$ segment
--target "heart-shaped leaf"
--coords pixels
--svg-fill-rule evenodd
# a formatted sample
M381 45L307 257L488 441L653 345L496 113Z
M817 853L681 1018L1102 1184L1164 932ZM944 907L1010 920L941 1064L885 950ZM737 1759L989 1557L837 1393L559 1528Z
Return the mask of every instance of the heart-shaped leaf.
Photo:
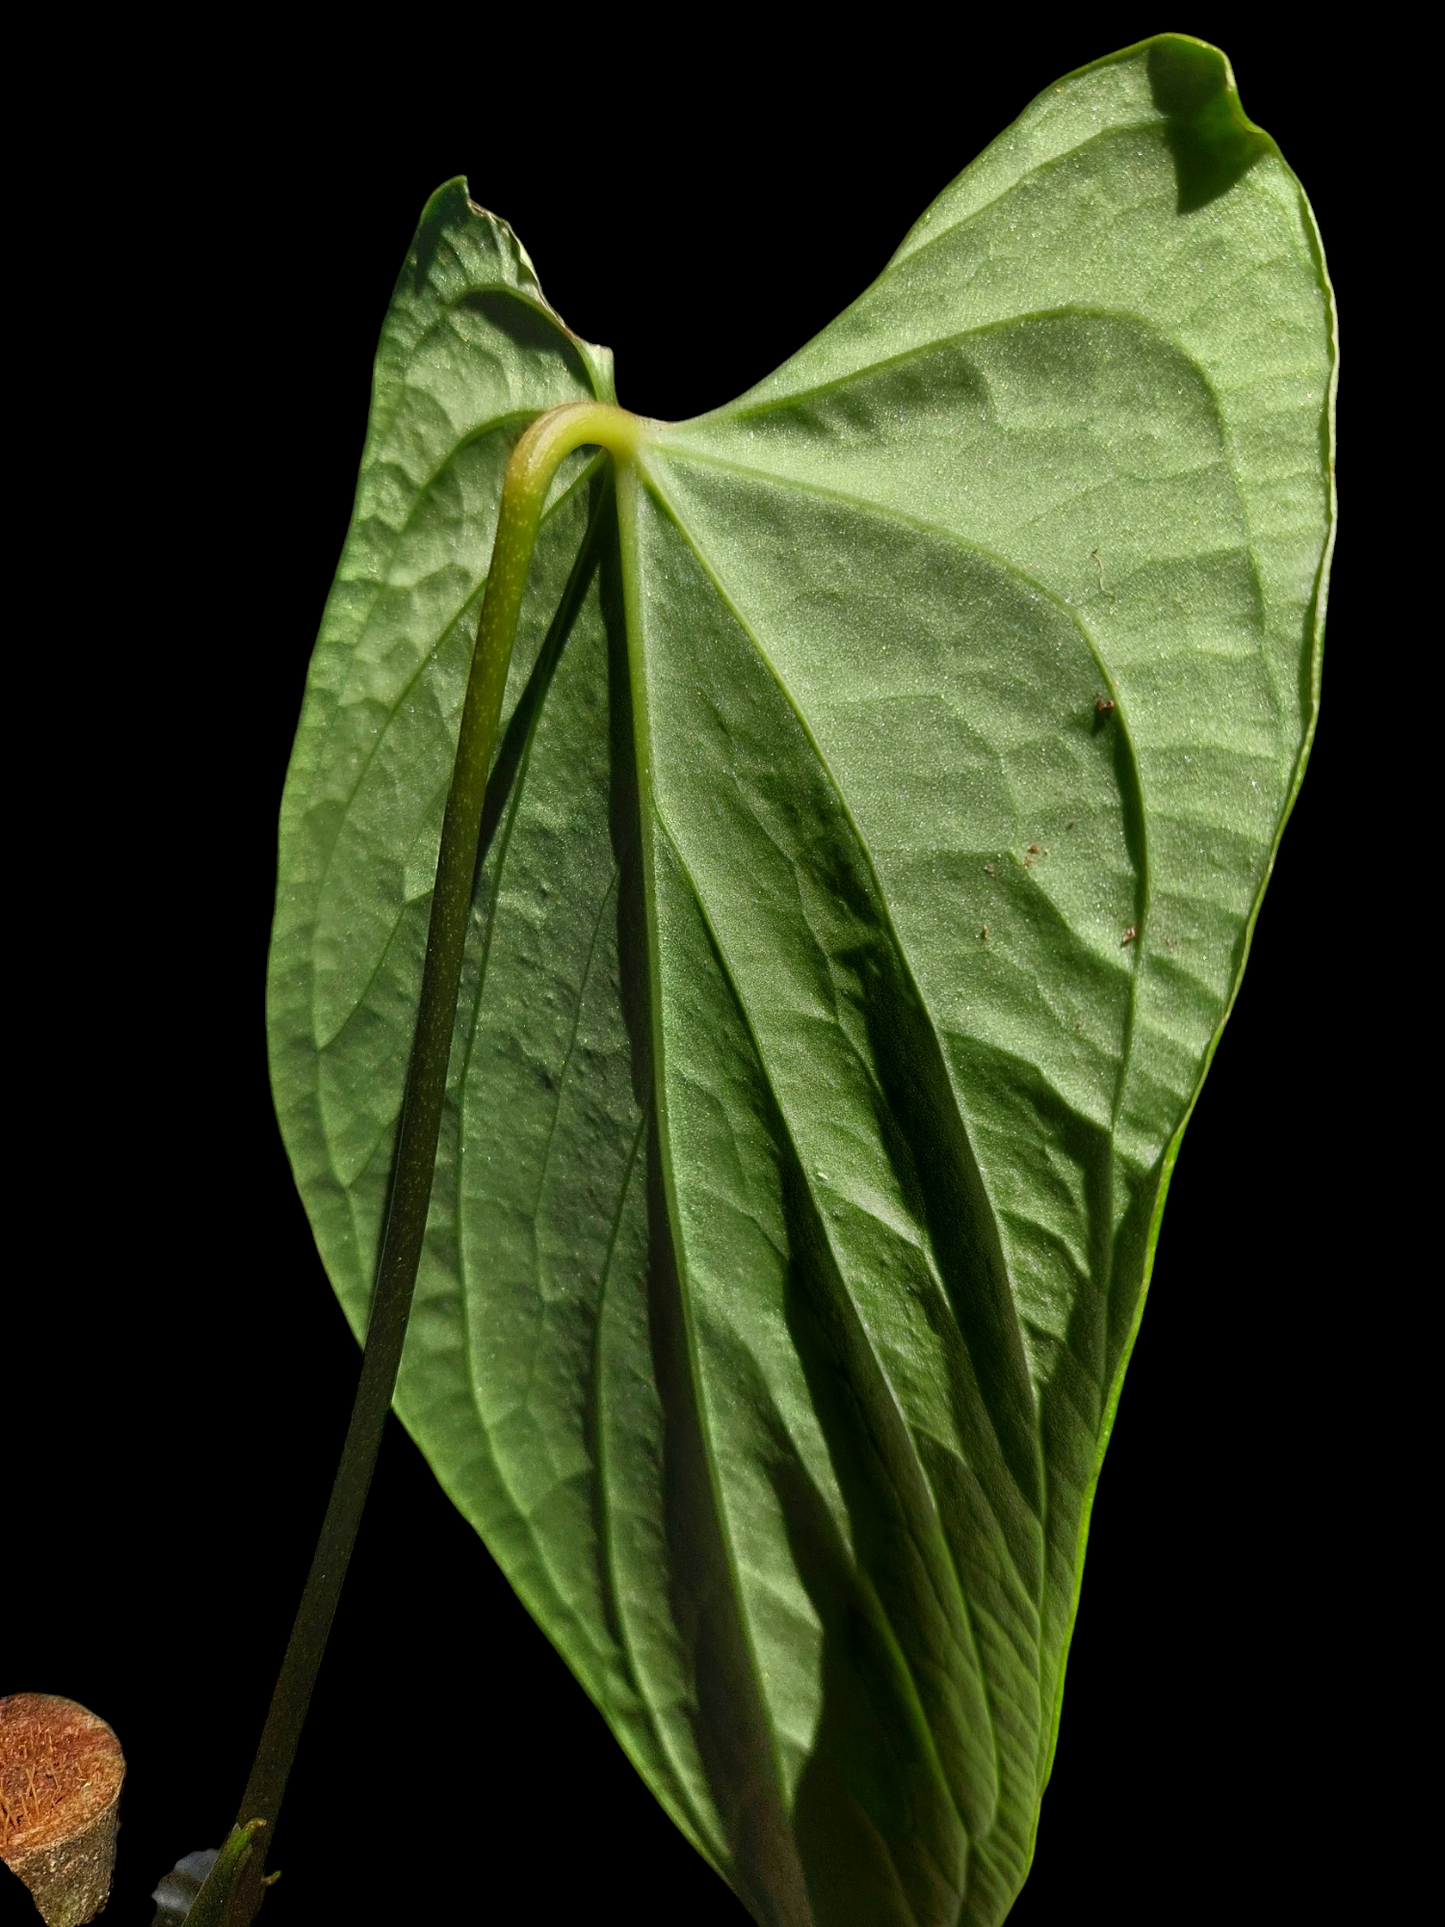
M742 400L684 425L646 424L612 491L603 456L573 455L556 480L533 560L493 773L429 1224L397 1410L676 1822L769 1927L984 1927L1003 1918L1026 1873L1051 1756L1092 1493L1143 1300L1171 1164L1231 999L1313 725L1331 505L1332 310L1309 207L1271 141L1243 117L1221 54L1170 35L1081 70L1047 92L926 212L881 277L838 321ZM454 182L429 204L385 326L355 518L317 647L284 803L269 1016L274 1084L287 1145L327 1268L357 1333L364 1328L418 993L440 827L505 461L523 426L562 401L611 396L609 363L552 315L516 240Z

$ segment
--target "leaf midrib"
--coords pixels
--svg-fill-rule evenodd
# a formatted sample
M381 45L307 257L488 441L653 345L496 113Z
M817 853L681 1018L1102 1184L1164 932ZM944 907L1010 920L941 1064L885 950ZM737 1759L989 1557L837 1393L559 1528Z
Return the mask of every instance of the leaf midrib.
M887 898L877 877L870 849L854 820L850 809L835 776L815 741L805 718L801 715L787 685L780 676L752 629L732 603L716 573L700 550L692 535L667 499L661 481L649 472L649 478L670 519L681 534L714 587L715 591L733 616L792 709L826 779L838 800L839 807L853 830L857 845L868 867L879 902L887 919L888 934L895 947L909 982L916 986L911 960L893 924L891 914L887 909ZM1140 952L1138 947L1129 974L1129 993L1123 1046L1120 1052L1111 1113L1109 1168L1109 1184L1107 1206L1111 1227L1113 1222L1116 1191L1116 1158L1114 1143L1120 1109L1122 1105L1131 1060L1136 1010ZM1037 1515L1043 1542L1046 1546L1051 1538L1051 1517L1054 1511L1053 1492L1054 1471L1043 1448L1041 1394L1035 1391L1030 1377L1028 1386L1035 1401L1034 1434L1036 1440L1041 1474L1039 1485L1041 1505ZM846 501L852 505L887 518L909 523L940 539L954 541L961 547L988 555L981 545L971 544L926 521L920 522L842 491L832 490L817 485L812 492L822 496ZM1147 928L1147 914L1151 895L1147 862L1148 854L1147 829L1142 808L1143 793L1132 739L1126 732L1125 739L1139 803L1139 831L1142 849L1139 886L1141 905L1139 916L1140 944ZM1091 652L1098 668L1116 702L1116 718L1123 723L1123 710L1118 689L1104 663L1087 628L1067 605L1063 605ZM746 1008L740 996L731 970L726 961L726 953L703 908L696 885L683 863L683 869L694 895L698 899L700 912L708 926L719 957L728 973L729 981L734 997L743 1011L751 1033L751 1020L746 1017ZM751 470L742 465L719 458L699 455L693 451L680 449L675 452L680 456L706 462L721 468L728 468L756 475L778 487L792 485L761 470ZM1115 1239L1111 1234L1107 1243L1107 1277L1096 1281L1105 1303L1112 1301L1113 1269L1115 1254ZM1026 1597L1032 1597L1030 1590L1024 1582L1013 1559L1007 1535L1000 1530L995 1518L995 1529L1007 1557L1016 1582ZM827 1225L826 1215L819 1210L812 1179L805 1160L800 1157L795 1144L793 1150L821 1223ZM1013 575L1026 582L1057 607L1059 600L1041 585L1034 585L1024 572L990 555L990 560L996 560ZM765 1058L754 1036L754 1048L777 1109L786 1126L786 1114L773 1089ZM972 1624L972 1610L961 1583L961 1577L954 1566L955 1578L969 1615L970 1629L977 1649L977 1636ZM989 1210L995 1217L995 1236L998 1236L995 1201L986 1185L981 1185L980 1190ZM966 1120L958 1111L959 1126L977 1163L976 1152ZM919 994L919 1001L937 1041L937 1028L932 1009ZM1011 1314L1017 1329L1019 1322L1019 1315L1010 1280L1008 1296ZM1045 1655L1041 1643L1038 1655L1038 1683L1042 1691ZM1049 1562L1046 1558L1041 1569L1041 1583L1047 1591ZM875 1353L875 1362L892 1392L892 1382L881 1361L877 1361ZM1041 1618L1041 1633L1044 1621L1043 1610L1044 1602L1041 1598L1037 1603ZM938 1282L929 1252L928 1265L936 1286ZM661 822L660 806L654 796L653 809ZM1080 1416L1085 1433L1094 1429ZM980 1664L980 1678L987 1683L987 1674ZM993 1742L996 1758L998 1745L995 1727ZM676 849L676 841L669 830L669 841ZM953 1562L952 1548L948 1546L948 1558ZM1000 1463L1007 1464L1000 1451ZM678 860L681 865L683 860L679 851ZM993 1718L991 1700L989 1717ZM992 1432L992 1418L988 1421ZM949 1061L944 1053L945 1065ZM945 1536L944 1545L949 1546Z
M1152 899L1147 823L1143 803L1145 792L1133 738L1127 723L1127 704L1090 630L1075 608L1016 564L986 546L924 518L911 517L887 505L818 483L800 482L726 458L683 447L667 448L668 455L758 478L780 489L794 488L899 523L990 561L1059 611L1081 635L1114 703L1114 725L1123 735L1139 806L1137 832L1140 843L1138 932L1129 974L1128 1010L1111 1112L1112 1126L1117 1127L1132 1049L1139 967ZM725 591L720 580L669 502L667 513L685 537L728 609L732 612L795 713L866 857L881 903L888 901L874 869L871 851L836 780L783 678ZM907 964L909 981L916 983L911 961L889 915L889 934ZM920 1000L937 1035L932 1012L920 993ZM654 478L660 498L666 499L661 483Z
M902 974L925 1017L942 1062L948 1063L931 1009L919 990L910 956L894 924L887 897L874 866L871 850L855 819L849 803L785 680L781 677L758 636L731 599L716 572L691 533L680 520L659 483L655 488L656 496L714 588L715 593L749 643L789 707L853 837L860 857L866 867L883 931L898 960ZM725 949L707 913L699 891L672 832L666 824L661 804L654 793L651 799L652 810L675 850L725 969L732 992L743 1015L777 1112L783 1121L820 1224L827 1225L829 1217L820 1205L812 1176L787 1123L787 1113L767 1067L767 1059L758 1040ZM946 1304L948 1295L934 1263L931 1248L911 1240L926 1263L931 1280ZM977 1150L970 1131L952 1093L950 1076L950 1090L956 1123L978 1169ZM987 1187L983 1186L996 1243L999 1237L996 1208ZM1000 1466L1007 1467L1007 1458L990 1417L988 1427L994 1439ZM886 1101L877 1087L871 1066L859 1059L866 1079L881 1101ZM1010 1289L1008 1302L1016 1333L1019 1337L1017 1309ZM1010 1475L1010 1480L1027 1512L1034 1510ZM1021 1591L1028 1597L1029 1588L1015 1568ZM891 1379L881 1361L877 1362L891 1388ZM1037 1436L1039 1414L1036 1405L1034 1431Z
M816 1221L825 1238L841 1288L852 1304L827 1213L820 1209L808 1164L801 1154L768 1067L768 1063L730 961L681 848L655 799L651 809L658 830L666 839L704 925L770 1095L775 1114L787 1136L790 1153L806 1187ZM911 1696L911 1725L920 1730L929 1767L945 1794L966 1840L972 1843L973 1835L958 1804L956 1793L939 1757L932 1730L924 1712L913 1665L864 1566L855 1565L855 1576L865 1589ZM939 1519L938 1540L952 1573L961 1609L968 1627L978 1677L983 1688L990 1721L990 1740L997 1778L999 1757L997 1728L988 1676L974 1625L973 1607L966 1594L951 1545ZM903 1433L912 1445L913 1429L898 1402L896 1389L884 1361L879 1356L866 1321L853 1305L857 1327L867 1345L881 1382L886 1386ZM930 1576L930 1591L942 1622L947 1625L949 1614L931 1581L931 1561L913 1529L909 1508L900 1508L908 1524L908 1535L917 1553L921 1570ZM1013 1562L1005 1535L998 1528L995 1514L996 1537L1026 1597L1027 1589ZM927 1251L922 1252L934 1284L946 1303L946 1296ZM938 1512L925 1467L920 1466L923 1481ZM702 1429L710 1463L713 1457L710 1432ZM753 1656L760 1687L762 1682L761 1667ZM760 1694L765 1709L767 1702L765 1694Z

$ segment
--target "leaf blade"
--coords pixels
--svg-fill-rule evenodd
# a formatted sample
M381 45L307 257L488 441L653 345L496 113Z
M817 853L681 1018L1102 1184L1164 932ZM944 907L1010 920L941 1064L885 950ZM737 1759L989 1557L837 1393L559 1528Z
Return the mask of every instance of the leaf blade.
M1331 307L1307 205L1272 144L1242 117L1222 55L1169 35L1066 78L943 194L861 300L750 395L691 424L651 425L593 582L543 664L541 636L600 498L579 461L552 505L509 699L518 720L478 892L428 1244L397 1408L672 1816L765 1923L998 1922L1025 1876L1052 1749L1091 1494L1141 1307L1171 1161L1228 1008L1312 726L1330 513ZM424 281L454 332L441 374L426 327L398 328L396 393L419 390L413 504L374 553L367 610L344 564L288 791L273 979L273 1062L286 1140L334 1282L358 1323L381 1200L435 809L457 697L444 689L510 424L607 382L606 362L550 318L524 256L490 224L487 286ZM350 791L324 765L358 751L346 706L382 739ZM399 446L400 405L380 374L369 449ZM476 260L482 216L452 201L453 255ZM486 361L511 368L505 420ZM366 637L389 596L407 615Z

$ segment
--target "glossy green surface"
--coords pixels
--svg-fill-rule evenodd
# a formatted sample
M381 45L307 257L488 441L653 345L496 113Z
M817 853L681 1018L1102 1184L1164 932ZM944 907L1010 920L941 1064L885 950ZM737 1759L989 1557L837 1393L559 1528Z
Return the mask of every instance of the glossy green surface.
M532 568L491 793L431 1216L397 1405L406 1424L678 1824L769 1927L984 1927L1003 1918L1026 1872L1052 1748L1091 1495L1140 1308L1173 1153L1228 1008L1312 727L1330 527L1331 300L1307 203L1270 141L1244 119L1214 50L1167 36L1051 87L924 215L875 285L751 394L693 423L651 426L610 500L598 459L574 455L559 475ZM508 449L540 410L610 390L610 359L561 327L510 232L451 183L429 204L384 329L356 513L318 644L284 803L269 1007L274 1088L288 1148L327 1269L358 1333L365 1324L461 697ZM541 646L594 506L602 562L560 649Z

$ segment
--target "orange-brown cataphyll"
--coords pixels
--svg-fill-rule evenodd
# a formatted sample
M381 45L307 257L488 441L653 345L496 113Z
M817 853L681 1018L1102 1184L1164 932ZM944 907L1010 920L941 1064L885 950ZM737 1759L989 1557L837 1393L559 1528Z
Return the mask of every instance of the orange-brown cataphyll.
M0 1700L0 1858L28 1887L47 1927L80 1927L100 1913L109 1896L115 1858L118 1804L126 1767L119 1741L108 1724L75 1702L47 1694L19 1693Z

